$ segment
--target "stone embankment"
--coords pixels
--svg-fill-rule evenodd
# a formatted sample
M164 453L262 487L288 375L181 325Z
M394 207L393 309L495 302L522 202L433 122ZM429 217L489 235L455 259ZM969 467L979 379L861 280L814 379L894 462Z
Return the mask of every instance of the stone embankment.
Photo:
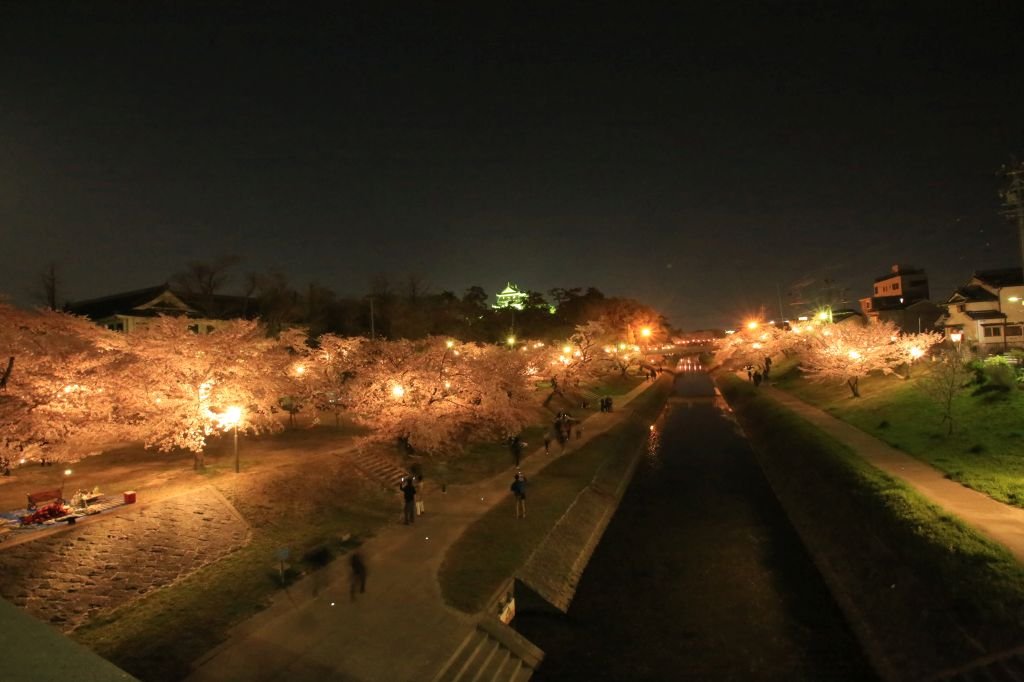
M211 487L206 486L154 503L125 508L93 523L71 526L65 531L4 548L0 545L0 595L42 620L47 621L65 631L74 630L99 612L127 604L154 590L164 587L217 560L248 542L250 528L228 501Z

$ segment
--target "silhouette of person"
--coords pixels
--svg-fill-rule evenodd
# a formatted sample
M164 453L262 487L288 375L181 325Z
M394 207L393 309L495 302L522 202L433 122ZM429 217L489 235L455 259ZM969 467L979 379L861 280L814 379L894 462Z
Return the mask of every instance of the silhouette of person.
M350 566L351 570L350 579L350 599L355 602L357 590L361 593L365 593L367 571L365 563L360 552L354 551L350 557Z

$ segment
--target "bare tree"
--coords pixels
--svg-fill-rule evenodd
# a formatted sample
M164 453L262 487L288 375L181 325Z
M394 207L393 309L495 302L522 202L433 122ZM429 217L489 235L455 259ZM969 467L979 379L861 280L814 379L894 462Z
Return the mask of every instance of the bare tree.
M171 276L170 283L183 293L201 296L211 303L214 295L223 289L230 280L230 270L240 261L240 257L229 255L220 255L210 262L193 261L189 263L185 269Z
M58 310L58 285L57 268L55 263L51 261L39 276L38 281L38 287L36 290L36 296L45 306L51 310Z
M942 422L947 424L947 435L952 435L954 430L955 400L968 384L973 374L969 366L971 358L969 351L953 348L947 350L931 365L930 369L918 382L918 387L939 406L942 416Z

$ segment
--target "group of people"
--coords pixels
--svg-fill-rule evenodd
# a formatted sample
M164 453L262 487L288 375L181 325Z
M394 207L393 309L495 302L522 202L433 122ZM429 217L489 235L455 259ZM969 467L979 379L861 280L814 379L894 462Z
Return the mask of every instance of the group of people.
M601 398L599 404L601 412L612 412L613 400L611 396L606 396Z
M761 383L769 377L770 370L772 365L772 361L770 357L765 357L763 365L763 373L761 369L749 364L745 366L748 378L755 386L760 386Z

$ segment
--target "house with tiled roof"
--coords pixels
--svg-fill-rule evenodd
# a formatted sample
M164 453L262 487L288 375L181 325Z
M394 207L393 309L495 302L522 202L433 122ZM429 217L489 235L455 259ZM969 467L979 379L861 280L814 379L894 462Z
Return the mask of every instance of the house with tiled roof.
M151 320L161 315L191 318L193 330L199 333L208 333L232 319L253 319L259 316L258 300L241 296L195 294L172 290L168 283L156 286L92 299L68 303L65 307L66 312L86 317L100 325L116 331L132 332L144 326Z
M984 353L1000 352L1010 347L1024 347L1024 272L1021 267L976 271L971 279L953 293L945 303L946 311L935 325L944 329L947 336L954 331L962 333L962 343L967 343Z

